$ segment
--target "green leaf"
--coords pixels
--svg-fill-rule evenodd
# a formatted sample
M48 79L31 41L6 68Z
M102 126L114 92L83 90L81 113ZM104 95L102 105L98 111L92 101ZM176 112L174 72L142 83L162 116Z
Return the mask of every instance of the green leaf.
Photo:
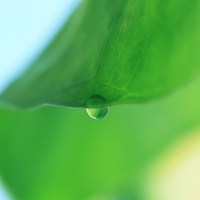
M200 55L200 42L199 38L200 30L200 9L199 0L186 1L184 0L169 0L165 1L153 0L83 0L79 6L52 42L46 49L22 76L11 85L1 96L1 100L21 107L31 107L43 104L47 104L71 107L93 107L108 106L116 104L140 102L147 101L163 95L184 83L199 71ZM94 97L95 101L86 102ZM105 101L98 100L97 96Z

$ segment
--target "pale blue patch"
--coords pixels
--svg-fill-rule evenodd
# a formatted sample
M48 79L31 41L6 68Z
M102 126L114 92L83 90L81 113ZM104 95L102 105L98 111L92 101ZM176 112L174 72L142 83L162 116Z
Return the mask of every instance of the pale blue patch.
M11 200L11 199L9 195L5 190L2 185L0 181L0 200Z
M27 69L28 64L41 52L58 31L69 16L80 2L81 0L22 0L0 0L0 93L4 91L9 84Z

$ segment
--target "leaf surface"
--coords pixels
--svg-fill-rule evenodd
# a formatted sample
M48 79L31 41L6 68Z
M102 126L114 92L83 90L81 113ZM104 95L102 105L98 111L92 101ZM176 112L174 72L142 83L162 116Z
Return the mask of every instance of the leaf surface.
M66 22L55 38L42 54L32 64L28 70L15 81L7 89L0 97L2 101L10 103L20 107L31 107L43 104L47 104L71 107L93 107L108 106L116 104L140 102L151 100L163 95L184 83L198 72L200 60L199 54L200 50L200 42L199 38L200 28L199 24L200 20L200 8L198 0L187 1L179 0L169 0L165 1L153 0L83 0L79 6L72 15L69 21Z

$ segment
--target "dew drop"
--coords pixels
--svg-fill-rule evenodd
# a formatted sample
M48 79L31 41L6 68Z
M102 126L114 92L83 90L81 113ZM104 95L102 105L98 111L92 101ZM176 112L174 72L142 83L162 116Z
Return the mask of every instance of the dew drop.
M86 108L86 110L89 116L94 119L98 120L103 118L108 114L109 108L110 107L105 107L101 108Z

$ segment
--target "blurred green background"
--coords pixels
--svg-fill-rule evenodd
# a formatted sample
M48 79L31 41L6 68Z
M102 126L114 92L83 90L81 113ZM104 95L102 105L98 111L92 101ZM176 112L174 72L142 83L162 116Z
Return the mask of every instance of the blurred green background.
M162 152L172 143L199 126L200 122L200 96L199 92L200 86L200 80L198 75L198 77L178 90L163 98L156 101L144 104L132 105L122 105L111 107L108 115L103 120L94 120L89 117L84 109L71 109L55 107L44 107L36 110L24 112L10 110L5 108L0 110L0 170L2 178L12 193L17 199L28 200L55 200L102 199L127 199L140 200L149 198L146 186L146 173L153 162L162 156Z

